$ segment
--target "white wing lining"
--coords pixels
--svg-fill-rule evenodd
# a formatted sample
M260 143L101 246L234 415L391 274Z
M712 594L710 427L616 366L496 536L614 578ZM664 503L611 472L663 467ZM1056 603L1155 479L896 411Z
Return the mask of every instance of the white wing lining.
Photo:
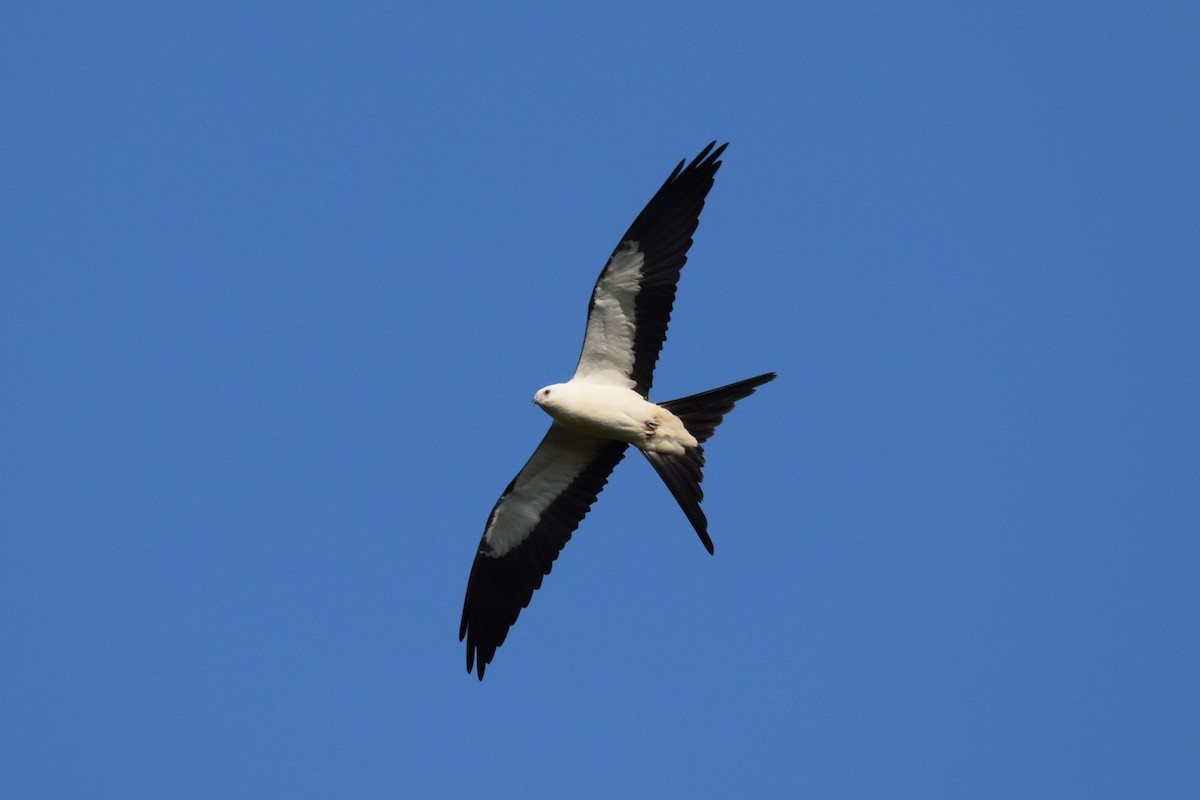
M581 379L632 388L635 382L631 379L635 357L634 346L636 331L635 306L645 263L645 256L636 241L624 241L606 265L593 291L582 350L573 379Z
M485 554L496 558L504 555L527 539L548 507L590 465L605 441L570 431L554 423L529 460L516 476L511 487L499 500L488 522L484 537L490 551Z

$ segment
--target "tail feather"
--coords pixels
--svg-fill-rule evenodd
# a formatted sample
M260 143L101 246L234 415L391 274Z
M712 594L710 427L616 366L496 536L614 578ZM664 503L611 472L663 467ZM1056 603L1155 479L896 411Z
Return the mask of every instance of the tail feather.
M703 494L700 484L703 478L702 470L705 463L703 446L686 449L682 455L669 455L661 453L642 451L667 486L710 554L714 553L714 546L707 530L707 520L700 506ZM753 393L757 387L774 379L775 373L769 373L712 390L660 404L680 418L689 432L701 443L709 439L726 414L732 410L736 402Z
M704 493L700 486L704 456L702 447L690 448L682 455L674 456L656 452L642 451L650 463L658 473L694 528L708 552L712 554L714 550L713 543L707 531L707 519L700 505Z
M680 418L689 432L701 443L710 438L725 415L732 410L736 402L752 394L757 387L771 381L776 377L775 373L768 373L722 387L660 404Z

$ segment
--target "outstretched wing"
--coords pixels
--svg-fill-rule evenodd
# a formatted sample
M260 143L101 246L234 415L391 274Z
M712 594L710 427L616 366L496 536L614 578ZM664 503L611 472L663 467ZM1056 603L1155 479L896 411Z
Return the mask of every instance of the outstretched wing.
M630 226L603 269L592 291L583 346L574 377L628 386L646 397L651 387L653 370L666 335L678 280L704 203L721 163L719 159L727 145L713 142L685 167L682 161Z
M467 672L477 668L479 680L518 616L549 573L556 558L590 508L628 445L583 435L553 424L533 455L500 497L489 516L469 577L460 627L460 641L465 638Z

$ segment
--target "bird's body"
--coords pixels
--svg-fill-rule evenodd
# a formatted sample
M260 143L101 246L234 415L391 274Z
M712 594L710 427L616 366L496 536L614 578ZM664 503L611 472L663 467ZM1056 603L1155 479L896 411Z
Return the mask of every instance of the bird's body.
M574 379L562 384L556 384L539 390L532 401L557 422L579 433L633 445L641 450L669 455L683 455L689 447L697 447L699 443L687 430L682 421L668 410L647 400L632 389L588 380Z
M568 381L541 388L532 400L554 420L544 439L495 504L485 526L468 582L459 634L467 643L467 671L477 670L480 681L499 646L605 484L611 472L631 444L643 454L663 480L710 554L714 550L700 502L704 444L736 402L775 377L772 372L660 405L648 400L654 366L666 334L679 276L724 147L712 143L685 168L682 161L622 237L593 287L582 350L573 376Z

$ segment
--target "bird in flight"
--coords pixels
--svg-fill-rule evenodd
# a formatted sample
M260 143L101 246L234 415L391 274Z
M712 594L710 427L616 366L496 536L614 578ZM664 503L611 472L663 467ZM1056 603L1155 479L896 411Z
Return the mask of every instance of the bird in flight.
M476 671L480 680L522 609L526 606L630 445L640 450L660 476L711 555L714 548L700 504L704 444L736 402L776 376L772 372L660 405L648 401L653 371L665 337L679 279L700 214L727 145L711 143L689 163L682 160L624 234L599 276L590 297L583 347L571 380L538 389L532 401L553 419L550 429L527 463L505 489L489 515L468 580L459 637L466 640L466 672Z

